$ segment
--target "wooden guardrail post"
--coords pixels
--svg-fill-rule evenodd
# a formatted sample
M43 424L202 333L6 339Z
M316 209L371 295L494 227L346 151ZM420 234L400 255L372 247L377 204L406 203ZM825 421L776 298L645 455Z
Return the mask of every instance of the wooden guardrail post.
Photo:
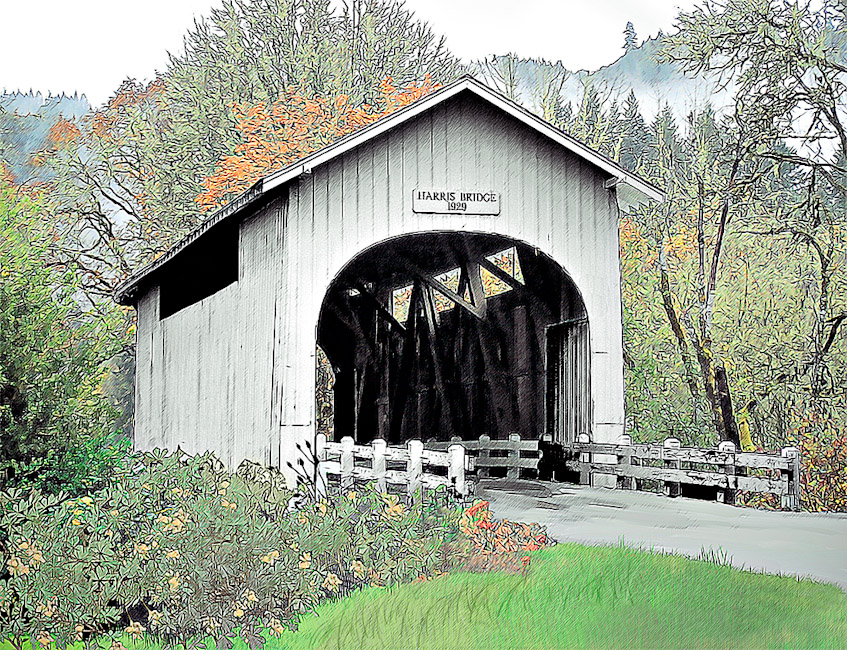
M627 468L631 467L632 451L632 440L630 435L626 434L619 435L617 445L622 448L618 450L617 458L617 462L619 466ZM634 477L624 476L617 474L617 489L631 490L635 490L635 482Z
M590 467L586 466L591 462L591 452L580 453L580 463L584 463L587 465L580 470L579 484L584 485L591 485L591 472ZM588 444L591 442L590 434L585 433L580 433L577 438L579 443Z
M490 477L490 472L489 468L485 466L486 462L490 457L490 446L491 438L487 435L482 435L479 439L479 448L477 457L480 461L477 471L477 475L481 478L486 478Z
M452 444L448 449L449 458L448 473L448 478L453 489L458 497L463 498L467 495L465 468L466 457L465 452L465 448L459 444Z
M781 449L781 457L788 460L788 469L781 469L781 480L785 487L785 491L781 498L781 508L796 511L800 511L800 457L798 447L789 446Z
M508 457L514 464L507 468L507 478L512 479L517 479L520 475L520 468L519 464L520 454L520 444L521 439L520 435L516 433L509 434L509 440L513 446L508 452Z
M387 486L385 474L386 472L386 452L387 444L385 440L379 439L374 439L371 444L373 456L372 459L372 469L377 490L383 494L387 492Z
M326 434L320 433L316 436L315 447L315 459L316 463L315 472L315 500L320 500L326 498L328 489L327 474L325 463L326 459Z
M663 443L663 453L664 467L670 469L681 469L681 463L679 459L671 459L665 458L667 450L677 450L681 448L681 444L679 440L675 438L667 438ZM674 497L678 497L680 493L680 483L677 481L665 481L663 489L665 496Z
M421 487L423 443L419 440L408 440L407 447L409 454L409 459L407 467L407 487L409 497L413 497Z
M340 468L341 474L340 479L342 493L352 489L354 485L353 475L354 459L354 453L353 451L354 443L353 437L348 436L341 438L341 447Z
M718 452L727 454L728 458L724 464L724 473L727 477L727 488L718 488L717 495L717 501L731 505L735 505L736 499L736 491L735 487L736 481L736 468L735 457L736 449L735 444L731 441L721 441L718 446Z

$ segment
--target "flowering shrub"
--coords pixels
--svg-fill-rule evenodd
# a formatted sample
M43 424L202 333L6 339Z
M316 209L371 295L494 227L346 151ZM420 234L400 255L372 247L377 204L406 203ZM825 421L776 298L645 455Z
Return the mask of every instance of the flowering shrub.
M274 634L294 627L300 614L313 610L320 601L362 585L382 586L435 574L444 564L444 542L457 537L459 512L439 508L430 500L409 505L369 489L309 505L290 513L285 508L292 493L269 482L255 482L225 471L211 455L184 459L158 452L142 456L136 467L119 473L105 490L75 499L16 490L0 494L0 524L4 580L0 580L0 641L29 638L45 645L120 633L139 639L149 634L166 641L185 643L198 635L213 634L220 647L231 647L236 632L253 648L262 645L261 629Z
M0 639L19 647L22 639L31 639L43 648L75 641L125 634L136 640L152 636L166 643L186 644L210 634L222 649L231 647L237 634L252 648L262 646L262 630L274 635L296 627L298 618L324 601L365 585L378 586L435 578L449 568L526 571L530 552L549 543L539 526L493 521L486 501L465 509L439 507L431 497L408 502L369 488L316 502L305 499L299 511L288 508L292 495L279 475L249 463L231 474L211 455L184 458L159 451L135 456L136 466L120 469L104 490L77 498L17 489L0 493L0 548L3 574L0 580Z
M466 570L481 572L496 570L504 570L512 572L523 572L527 570L531 560L528 553L552 544L543 528L536 523L527 524L505 520L499 521L493 520L489 502L479 500L464 511L459 522L459 529L463 535L462 542L456 545L454 561L461 561L460 567Z

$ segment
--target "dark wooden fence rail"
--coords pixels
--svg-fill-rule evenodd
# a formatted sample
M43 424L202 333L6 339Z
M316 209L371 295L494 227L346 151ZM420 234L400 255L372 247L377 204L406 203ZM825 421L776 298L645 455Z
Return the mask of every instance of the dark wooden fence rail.
M591 484L592 475L614 475L619 489L640 489L644 480L663 482L663 494L673 497L680 495L680 485L708 486L717 488L717 501L733 504L738 490L779 495L783 509L799 510L801 501L800 478L800 456L797 447L784 447L779 455L737 452L733 442L722 442L717 449L682 448L678 439L668 438L661 444L632 444L630 436L622 436L618 444L592 443L588 434L580 434L578 442L565 445L565 469L579 473L579 484ZM779 470L779 477L755 476L747 475L749 469ZM702 470L682 467L683 462L714 466L714 470ZM647 465L652 461L661 461L661 466Z
M345 437L339 442L327 442L325 434L318 434L316 442L317 470L316 482L318 496L327 494L329 476L339 476L342 491L352 489L356 482L374 482L380 492L387 492L389 485L402 486L409 495L413 495L418 489L435 489L442 486L452 490L459 497L465 499L470 493L471 485L466 479L466 473L473 470L473 459L469 458L461 445L452 445L444 452L425 449L421 440L410 440L405 447L388 446L384 440L376 439L369 445L355 445L352 437ZM446 476L425 471L429 467L447 468ZM403 465L403 470L387 469L387 463Z
M449 442L428 442L424 444L428 449L443 450L457 444L462 446L473 459L477 477L486 478L490 476L490 468L506 468L506 478L519 478L521 469L528 469L537 471L542 456L538 440L522 440L518 434L511 434L507 440L492 439L486 435L480 436L479 440L463 440L457 437L452 438ZM507 456L492 456L491 452L507 452ZM526 456L527 451L533 456Z

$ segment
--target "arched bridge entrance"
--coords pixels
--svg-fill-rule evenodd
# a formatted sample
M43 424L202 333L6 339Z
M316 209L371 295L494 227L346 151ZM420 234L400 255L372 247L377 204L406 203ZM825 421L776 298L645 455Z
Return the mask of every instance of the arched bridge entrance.
M431 232L401 236L378 243L355 256L333 280L323 300L318 327L318 342L334 372L331 440L351 436L360 444L378 438L396 446L409 440L444 441L456 437L468 440L484 435L503 440L515 432L525 439L537 439L546 432L557 442L570 441L591 427L590 364L588 324L581 294L561 265L528 244L506 237L484 233Z

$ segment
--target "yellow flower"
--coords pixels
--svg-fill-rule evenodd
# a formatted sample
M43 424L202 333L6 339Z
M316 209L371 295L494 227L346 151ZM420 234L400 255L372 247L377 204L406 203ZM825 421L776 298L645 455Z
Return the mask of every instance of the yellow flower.
M230 502L225 499L221 499L221 505L226 508L232 510L236 509L236 503L234 502Z
M358 560L354 560L351 564L351 570L355 573L357 577L361 578L364 576L365 570L364 564Z
M316 505L317 509L324 516L327 512L327 507L326 502L322 501Z
M311 564L311 558L310 553L303 553L300 558L300 561L298 567L301 569L306 569L310 568Z
M87 496L80 498L81 502L89 506L93 504L93 499Z
M78 508L73 510L73 514L78 516L78 515L82 514L83 511L80 509Z
M252 602L253 603L258 602L258 598L254 592L249 589L245 591L245 595L244 596L248 602Z
M347 498L352 501L354 501L357 497L357 492L353 491L351 491L347 493Z
M166 524L170 523L171 519L168 515L161 514L157 517L156 522L159 523Z
M174 592L178 590L180 583L180 579L179 574L176 574L167 581L170 587L170 590Z
M40 550L32 549L30 553L31 557L31 562L34 564L39 564L44 562L43 556Z
M71 522L73 526L78 526L82 525L82 522L78 519L74 518Z
M234 616L239 618L244 616L244 612L242 609L238 608L237 607L234 611Z
M37 642L42 648L46 648L52 644L54 640L50 633L45 631L41 631L37 637Z
M136 553L142 556L146 556L149 550L149 545L142 543L140 544L135 544L134 548Z
M285 630L280 621L276 618L272 618L269 623L270 633L274 636L279 636L283 634Z
M405 512L405 506L400 503L394 503L390 505L386 505L383 515L386 519L391 519L400 518Z
M181 531L184 526L184 522L179 518L175 517L175 518L163 528L167 531L171 530L175 532Z
M341 582L337 575L333 573L329 573L325 579L323 583L323 587L332 591L338 591Z
M51 618L55 611L55 601L49 603L38 603L36 607L36 612L42 615L46 618Z
M125 628L125 632L129 635L135 640L138 640L142 635L145 629L138 621L130 623L131 624Z
M21 575L25 575L29 573L29 567L25 562L20 561L17 557L13 556L7 560L7 565L10 571L13 576Z
M268 554L261 557L259 561L272 565L274 565L280 555L278 551L274 550Z
M27 550L29 547L29 543L27 540L23 540L18 544L18 548L22 550Z
M169 551L166 555L167 558L171 559L175 559L179 557L180 555L178 550L171 550L173 551Z
M117 509L113 509L110 514L115 517L119 516L119 512Z

